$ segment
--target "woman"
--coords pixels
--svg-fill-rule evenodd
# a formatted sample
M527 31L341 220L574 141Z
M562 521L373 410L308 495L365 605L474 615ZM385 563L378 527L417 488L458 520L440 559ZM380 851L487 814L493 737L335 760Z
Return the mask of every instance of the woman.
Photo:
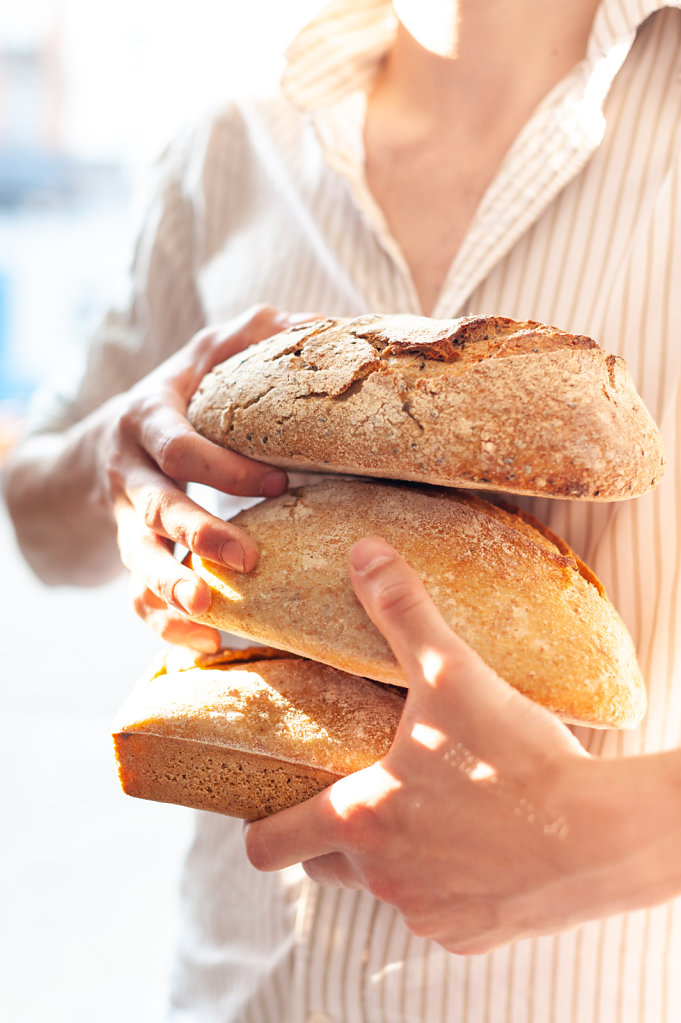
M480 311L540 320L595 337L607 351L623 355L666 441L669 468L658 492L633 502L604 506L541 501L532 508L594 567L633 634L649 688L649 714L640 729L626 733L570 731L508 689L440 621L409 569L376 537L351 552L351 575L359 597L394 649L411 681L406 725L386 760L308 803L248 828L212 815L199 815L182 887L185 925L171 992L170 1020L525 1020L678 1020L681 986L673 965L681 952L680 799L681 663L677 646L681 549L676 501L679 481L679 261L678 232L681 11L649 0L579 0L568 7L539 0L364 0L340 0L311 23L292 45L280 92L236 102L167 152L139 244L129 306L105 322L77 395L60 403L15 455L7 477L8 499L26 555L49 580L91 582L108 577L122 559L137 581L136 609L169 640L213 650L219 636L189 622L184 613L203 609L209 598L201 583L171 557L174 541L247 572L258 556L251 540L186 497L185 482L204 483L229 495L273 496L287 485L282 473L212 447L192 432L183 415L190 395L206 368L289 321L269 308L242 317L241 310L259 301L298 313L414 312L449 317ZM445 751L465 748L487 769L484 786L446 765ZM78 522L78 557L68 544Z

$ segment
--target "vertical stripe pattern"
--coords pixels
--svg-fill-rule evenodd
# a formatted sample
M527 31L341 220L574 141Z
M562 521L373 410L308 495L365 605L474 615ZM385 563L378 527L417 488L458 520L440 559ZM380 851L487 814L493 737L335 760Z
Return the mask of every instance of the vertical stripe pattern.
M523 502L576 549L597 572L632 633L649 689L649 713L639 729L623 733L579 729L579 738L595 756L616 757L674 748L681 744L681 457L681 11L678 3L664 7L649 0L604 0L598 10L585 60L546 97L511 149L482 202L438 298L437 316L489 312L550 323L595 337L607 351L623 356L665 439L669 467L658 491L636 501L604 506L545 500ZM328 314L354 315L369 311L419 312L407 267L363 181L361 136L364 91L395 28L387 0L338 0L294 42L285 79L286 98L235 103L172 147L164 159L137 251L129 305L105 321L79 389L43 410L42 428L62 427L169 355L205 322L219 321L257 302ZM456 957L409 933L394 910L361 892L316 888L298 867L275 875L257 875L245 861L239 823L198 813L195 841L188 858L182 894L183 924L168 1019L177 1023L679 1023L681 1007L681 901L591 923L561 935L522 942L481 957Z

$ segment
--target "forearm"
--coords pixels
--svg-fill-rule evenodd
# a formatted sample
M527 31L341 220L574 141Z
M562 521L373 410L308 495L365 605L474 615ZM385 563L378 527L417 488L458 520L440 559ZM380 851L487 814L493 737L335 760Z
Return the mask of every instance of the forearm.
M110 506L100 482L102 470L99 461L103 434L109 427L108 405L104 407L63 433L34 435L23 442L7 461L4 474L4 486L7 505L15 527L18 542L27 561L42 580L50 584L94 585L106 581L122 569L116 541L116 529Z
M288 316L264 307L248 311L240 320L199 332L190 342L127 391L113 397L64 433L31 436L17 449L6 465L5 486L7 502L22 550L37 574L46 582L92 585L108 580L124 564L154 597L156 611L160 602L184 615L202 614L210 597L207 586L174 558L173 545L180 545L209 560L220 561L239 571L251 571L257 560L257 548L244 532L203 509L186 494L187 483L200 483L237 496L272 496L286 488L286 474L215 445L198 434L186 419L187 404L203 376L215 364L287 326ZM186 584L182 595L175 591L181 582Z
M567 817L566 845L571 848L575 889L573 896L578 899L578 888L585 886L602 916L661 903L681 894L681 750L621 759L590 759L576 764L577 770L569 782L572 791L569 799L575 811ZM572 824L576 835L568 834Z

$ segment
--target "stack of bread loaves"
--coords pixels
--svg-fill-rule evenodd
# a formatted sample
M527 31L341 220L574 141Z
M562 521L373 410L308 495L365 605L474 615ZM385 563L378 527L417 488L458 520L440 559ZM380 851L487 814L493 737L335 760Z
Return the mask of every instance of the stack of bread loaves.
M568 722L604 727L634 727L645 711L645 690L630 637L599 582L564 542L527 514L473 495L471 489L603 502L635 497L658 485L664 462L661 438L621 359L606 355L594 341L539 324L487 316L440 322L412 316L366 316L355 320L324 319L289 329L224 362L205 377L190 404L188 416L197 430L218 444L274 465L325 473L318 481L244 510L232 520L252 537L260 551L256 569L245 576L192 556L190 564L208 583L214 596L203 621L266 646L209 657L169 656L134 691L120 712L114 735L122 786L131 794L255 819L308 797L332 781L379 759L388 750L401 712L405 682L395 658L354 595L347 574L347 551L361 536L381 535L406 558L421 577L444 618L506 681Z

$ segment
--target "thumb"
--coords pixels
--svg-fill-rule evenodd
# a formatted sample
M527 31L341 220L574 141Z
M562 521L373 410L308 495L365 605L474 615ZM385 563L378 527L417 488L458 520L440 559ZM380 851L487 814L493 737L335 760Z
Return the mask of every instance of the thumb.
M461 655L466 646L448 627L437 610L419 577L391 546L379 537L369 537L355 543L349 553L350 579L356 594L373 623L383 635L392 649L410 684L424 676L430 682L442 663L442 653Z

